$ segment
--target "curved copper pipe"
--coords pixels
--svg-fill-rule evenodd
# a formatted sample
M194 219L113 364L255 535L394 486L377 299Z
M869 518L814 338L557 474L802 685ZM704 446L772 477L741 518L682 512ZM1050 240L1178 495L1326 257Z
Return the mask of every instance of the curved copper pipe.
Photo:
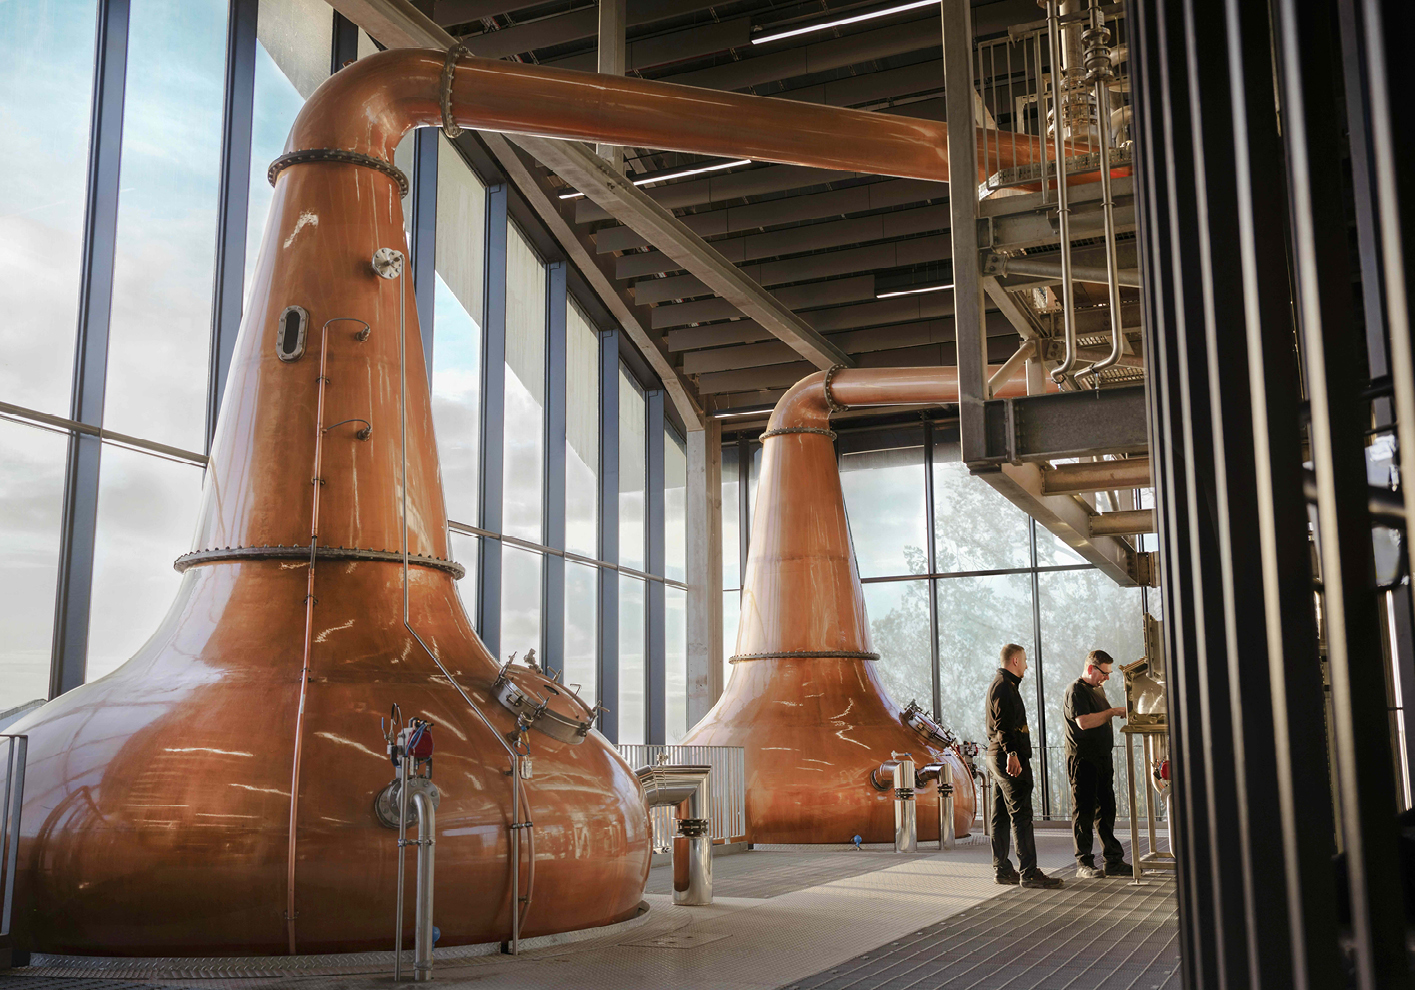
M947 126L940 122L720 91L661 82L465 56L457 63L452 88L453 119L466 128L738 158L947 182ZM392 161L396 146L409 128L441 125L440 83L445 53L418 49L394 49L358 60L323 83L303 106L285 151L337 148ZM1002 167L1039 160L1044 152L1037 137L978 129L980 155Z

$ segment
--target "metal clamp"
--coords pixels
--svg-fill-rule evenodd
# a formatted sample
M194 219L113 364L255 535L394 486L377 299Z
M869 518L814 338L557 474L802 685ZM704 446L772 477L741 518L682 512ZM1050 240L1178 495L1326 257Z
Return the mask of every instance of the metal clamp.
M440 81L440 101L442 120L442 130L447 139L456 139L464 130L453 119L451 106L452 86L457 61L460 56L473 54L460 43L450 47L446 53Z
M779 428L766 431L759 435L759 441L782 435L795 434L812 434L825 436L834 441L838 435L832 430L810 427L795 427L793 428Z
M700 818L696 819L686 818L678 820L678 833L682 836L689 838L707 836L710 832L710 820Z
M847 411L850 407L835 401L831 389L831 385L835 375L848 366L841 364L836 364L826 371L823 386L824 394L829 412L833 414Z
M274 186L279 173L292 165L323 162L357 165L378 171L392 178L398 183L401 196L406 197L410 190L410 184L406 174L392 164L376 157L341 149L324 148L296 151L281 156L274 160L268 168L267 179Z

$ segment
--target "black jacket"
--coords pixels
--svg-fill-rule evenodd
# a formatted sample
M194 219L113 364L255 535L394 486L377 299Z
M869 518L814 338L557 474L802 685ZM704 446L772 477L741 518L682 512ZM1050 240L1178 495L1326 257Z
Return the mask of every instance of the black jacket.
M1000 667L988 690L986 705L986 727L990 748L995 748L1006 754L1016 754L1020 760L1029 760L1033 754L1025 706L1018 690L1021 678Z

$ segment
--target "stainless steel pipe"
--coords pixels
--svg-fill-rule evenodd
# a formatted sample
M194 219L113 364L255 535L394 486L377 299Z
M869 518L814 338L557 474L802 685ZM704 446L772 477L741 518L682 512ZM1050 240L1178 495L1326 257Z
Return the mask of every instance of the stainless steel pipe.
M418 817L417 890L415 906L414 982L425 982L432 980L433 958L433 901L435 874L435 847L436 813L431 795L423 790L418 790L410 796Z
M1113 74L1110 61L1110 34L1100 18L1098 3L1091 6L1091 26L1082 36L1086 46L1086 62L1087 78L1094 83L1098 111L1097 122L1108 281L1108 300L1110 309L1112 338L1110 352L1104 358L1075 373L1093 375L1118 363L1124 346L1121 318L1120 285L1109 147L1111 138L1109 95L1109 84Z
M1064 320L1065 354L1061 363L1052 373L1052 379L1060 383L1071 374L1077 358L1074 288L1071 269L1070 213L1066 161L1065 123L1063 109L1063 92L1065 88L1060 31L1058 0L1048 0L1047 13L1053 112L1052 120L1055 156Z
M886 778L894 789L895 833L895 853L917 853L917 808L915 800L915 764L910 754L892 753L892 758L881 765L877 772L875 786L879 787Z
M916 788L922 787L931 780L937 780L939 840L939 851L951 850L954 846L955 835L954 822L954 800L953 767L947 763L937 763L927 765L918 771L915 778Z
M678 833L673 839L674 906L703 906L712 904L712 861L710 765L660 765L638 769L636 773L644 790L645 802L648 808L686 806L686 814L678 818Z

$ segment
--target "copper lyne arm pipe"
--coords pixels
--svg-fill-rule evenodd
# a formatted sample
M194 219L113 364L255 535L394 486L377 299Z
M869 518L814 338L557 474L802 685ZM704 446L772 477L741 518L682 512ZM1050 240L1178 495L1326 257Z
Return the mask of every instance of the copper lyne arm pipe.
M856 406L939 405L959 402L958 368L950 366L922 367L859 369L844 369L831 373L821 372L803 378L790 388L777 403L769 420L767 431L807 428L825 429L831 412ZM1026 395L1025 376L1015 373L993 393L997 398Z
M456 59L451 82L450 116L461 127L553 138L738 158L947 182L947 126L939 122L666 83L465 56ZM447 57L442 51L397 48L359 60L324 82L306 103L293 128L286 152L334 148L392 161L395 146L410 127L442 125L442 76ZM1006 166L1042 157L1036 138L978 129L981 159L985 142L989 159Z

